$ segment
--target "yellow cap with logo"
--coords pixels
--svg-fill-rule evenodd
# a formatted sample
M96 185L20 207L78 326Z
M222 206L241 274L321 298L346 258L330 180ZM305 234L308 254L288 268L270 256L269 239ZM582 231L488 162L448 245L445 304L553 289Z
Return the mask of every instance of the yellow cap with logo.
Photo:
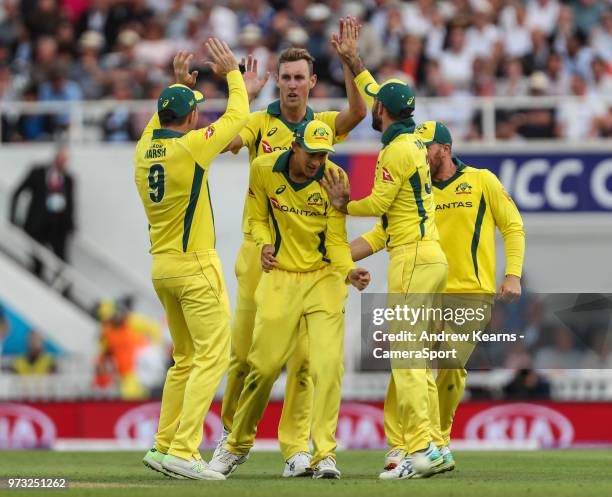
M334 152L333 143L333 133L330 127L323 122L316 120L311 120L297 127L295 131L295 141L308 152L312 153L325 151L330 152Z

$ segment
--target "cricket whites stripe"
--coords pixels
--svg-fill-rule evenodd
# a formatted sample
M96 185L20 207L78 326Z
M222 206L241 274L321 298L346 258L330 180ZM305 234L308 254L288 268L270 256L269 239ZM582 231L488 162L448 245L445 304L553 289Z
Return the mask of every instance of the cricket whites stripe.
M199 164L195 163L194 175L192 185L189 202L185 213L182 245L183 247L183 252L187 251L191 227L194 215L201 189L204 173L204 169Z

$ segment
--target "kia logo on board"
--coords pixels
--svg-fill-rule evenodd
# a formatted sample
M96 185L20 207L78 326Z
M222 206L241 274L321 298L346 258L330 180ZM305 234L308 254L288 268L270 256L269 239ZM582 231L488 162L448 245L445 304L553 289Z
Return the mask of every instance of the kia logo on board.
M343 403L340 410L337 429L337 437L340 447L348 449L356 449L360 448L375 449L385 448L386 444L384 430L384 415L382 409L371 405L358 403Z
M131 409L122 415L117 421L114 428L115 438L122 440L133 440L143 445L152 444L158 426L161 402L151 402ZM216 444L216 441L221 437L223 426L221 419L216 413L209 411L205 420L202 447L210 447Z
M56 428L54 423L46 414L39 410L22 404L2 403L0 406L0 449L21 449L48 448L52 447L56 439Z
M475 439L491 441L528 441L535 442L541 447L569 447L574 439L574 429L571 423L564 415L553 409L543 406L526 403L511 403L490 408L473 416L466 425L464 433L466 439Z

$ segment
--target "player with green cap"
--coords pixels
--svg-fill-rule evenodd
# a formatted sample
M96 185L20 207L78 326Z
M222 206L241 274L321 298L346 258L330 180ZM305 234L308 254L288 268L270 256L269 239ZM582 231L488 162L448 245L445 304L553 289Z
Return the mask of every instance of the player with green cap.
M440 293L445 289L448 269L446 258L440 246L438 232L434 221L435 209L425 145L420 138L414 134L415 124L412 116L415 108L415 96L411 87L400 80L392 79L379 85L361 63L356 41L359 25L354 21L349 29L356 43L346 44L341 56L355 75L355 83L372 111L372 127L382 133L381 139L383 147L378 156L372 193L363 199L351 202L348 187L341 178L327 173L323 183L335 208L351 215L380 217L379 226L385 233L385 245L390 254L388 277L388 294L409 296L411 307L432 305L428 296ZM444 459L433 440L434 432L430 420L437 417L438 402L435 382L430 364L423 362L404 364L391 361L392 372L385 401L385 432L391 448L387 456L386 471L380 474L380 479L404 479L433 474ZM356 241L362 248L362 258L383 247L372 246L365 235ZM428 344L415 343L410 346L424 349ZM416 456L423 462L415 466L413 462Z

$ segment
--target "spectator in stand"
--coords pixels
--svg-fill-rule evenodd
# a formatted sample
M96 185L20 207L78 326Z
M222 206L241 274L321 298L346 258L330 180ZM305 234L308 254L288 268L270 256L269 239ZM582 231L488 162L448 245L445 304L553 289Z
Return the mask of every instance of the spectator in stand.
M497 85L496 94L499 96L511 97L526 96L528 89L528 84L524 76L522 63L520 59L515 58L505 61L504 66L504 78L499 81Z
M570 90L570 84L571 78L564 65L561 56L557 53L551 53L548 59L545 72L548 79L548 88L547 93L548 95L559 96L567 95Z
M528 26L525 6L520 1L514 1L507 5L503 10L500 16L504 32L503 37L506 55L512 57L521 58L527 55L532 49L531 36L531 32Z
M27 343L28 344L26 353L16 359L13 364L14 372L19 375L44 375L56 373L57 369L54 357L50 353L46 352L44 342L42 337L36 330L31 330L28 336Z
M588 349L584 355L581 366L582 368L591 369L612 369L612 350L610 340L612 338L606 330L598 330L591 335L589 351Z
M591 138L597 135L596 120L605 114L606 109L602 107L600 100L592 93L588 89L587 83L583 76L579 74L574 74L571 81L572 96L577 97L565 100L559 106L557 121L557 136L576 141Z
M591 45L597 56L601 57L609 63L612 61L612 8L603 14L601 26L594 27L591 33Z
M572 331L564 327L559 327L553 330L553 343L540 349L535 356L534 365L536 369L575 369L579 368L582 357L576 346L576 340Z
M612 96L612 65L611 67L611 71L608 70L605 59L596 56L591 63L592 86L593 93L600 96ZM608 64L612 64L612 60L610 60Z
M23 227L26 233L42 245L48 245L59 258L67 260L66 242L68 237L74 230L74 189L72 176L67 171L69 159L68 147L60 144L52 164L33 167L12 195L10 215L11 222L17 224L17 206L20 196L25 192L29 192L31 197ZM41 278L43 271L42 262L34 255L32 267L34 273Z
M564 65L570 73L577 73L579 74L588 81L591 79L591 64L593 57L593 53L590 47L586 46L586 37L578 31L569 37L567 41L566 50L564 60Z
M58 7L56 0L38 0L35 7L26 18L26 25L33 40L41 36L54 36L58 28L64 19L60 9Z
M402 51L401 66L401 71L409 77L413 84L420 84L424 78L424 61L422 40L415 35L409 34L402 39L401 45Z
M504 387L504 398L511 400L547 400L551 398L550 385L546 379L535 371L531 369L520 369L516 374L509 384Z
M102 97L104 93L106 80L106 76L103 70L100 66L100 53L104 45L104 38L100 33L93 31L87 31L81 35L79 42L79 57L70 70L70 79L73 81L78 81L79 85L83 92L82 98L86 100L96 100Z
M41 102L68 102L81 100L83 95L81 88L77 82L68 79L67 75L68 69L62 65L58 65L51 70L49 76L49 81L41 84L39 88L39 98ZM69 114L53 114L49 116L50 126L50 133L55 134L67 131L70 124L70 118Z
M522 136L529 139L551 139L555 137L555 128L554 109L547 107L542 107L534 108L532 107L518 112L515 117L515 121L518 133ZM529 86L529 95L536 97L547 95L549 82L547 76L541 72L536 72L530 77Z
M122 106L120 102L132 99L131 87L128 80L118 80L113 83L113 91L112 98L117 102L113 110L105 115L102 124L104 136L104 141L111 142L118 142L135 141L139 138L140 134L135 128L131 114L128 107Z
M575 22L576 29L583 35L588 36L596 25L601 21L601 18L606 8L605 4L606 2L599 0L572 0L571 4L574 12Z
M560 6L558 0L529 0L527 3L527 24L532 31L536 30L541 32L546 36L550 36L553 32L556 26L559 15Z
M467 48L475 57L489 57L498 43L502 43L500 30L492 21L492 8L491 4L485 1L479 1L474 16L473 25L466 31L466 42Z
M473 76L472 72L474 55L466 45L465 38L465 32L463 28L458 26L451 29L449 34L448 49L443 52L440 58L440 63L442 71L442 76L457 89L465 89L469 88Z

